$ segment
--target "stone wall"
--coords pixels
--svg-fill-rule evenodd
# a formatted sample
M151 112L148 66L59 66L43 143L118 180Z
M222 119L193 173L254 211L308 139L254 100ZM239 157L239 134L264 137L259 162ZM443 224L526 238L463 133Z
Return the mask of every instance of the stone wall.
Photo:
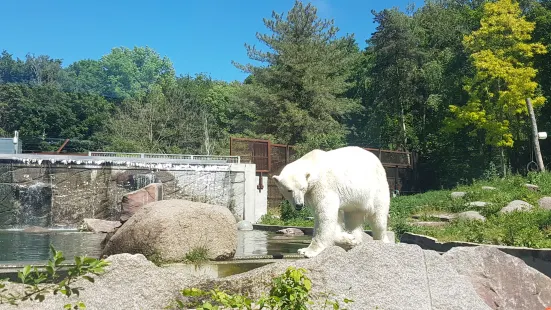
M93 218L111 220L118 220L121 213L121 202L124 195L152 183L163 183L163 199L183 199L227 206L239 220L244 217L246 200L245 195L245 172L240 164L235 167L225 166L204 166L186 170L160 170L140 169L115 166L57 165L42 163L33 165L0 164L0 195L5 198L0 198L0 228L17 227L32 225L41 226L66 226L75 227L85 218ZM252 197L252 206L263 203L256 197ZM33 193L37 195L20 195L19 193ZM31 215L26 218L23 213Z

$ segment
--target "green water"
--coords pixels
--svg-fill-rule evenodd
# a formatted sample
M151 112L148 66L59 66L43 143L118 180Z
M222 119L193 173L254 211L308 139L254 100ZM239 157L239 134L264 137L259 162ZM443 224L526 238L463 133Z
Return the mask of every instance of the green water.
M13 265L36 264L43 263L48 260L50 255L49 249L50 243L54 246L56 250L62 251L68 262L73 261L74 256L87 256L99 258L101 254L100 244L105 235L101 234L85 233L74 231L53 230L42 233L31 233L15 230L0 230L0 265Z
M87 256L99 258L101 254L100 242L104 239L104 234L83 233L78 231L52 230L42 233L30 233L19 230L0 230L0 266L8 266L12 265L21 266L27 264L44 264L49 258L49 245L53 244L56 250L62 251L68 264L73 261L74 256ZM284 236L262 231L239 231L238 235L236 257L245 256L285 254L296 254L298 249L308 246L311 236Z

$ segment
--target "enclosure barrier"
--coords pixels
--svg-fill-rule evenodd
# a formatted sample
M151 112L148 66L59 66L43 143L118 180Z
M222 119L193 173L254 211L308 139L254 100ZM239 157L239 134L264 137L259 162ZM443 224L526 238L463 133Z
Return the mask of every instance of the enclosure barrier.
M174 159L189 160L212 161L224 161L227 163L240 163L240 156L229 156L207 155L197 155L175 154L166 154L144 153L134 153L112 152L88 152L88 156L95 157L108 157L131 158L137 158L160 159Z

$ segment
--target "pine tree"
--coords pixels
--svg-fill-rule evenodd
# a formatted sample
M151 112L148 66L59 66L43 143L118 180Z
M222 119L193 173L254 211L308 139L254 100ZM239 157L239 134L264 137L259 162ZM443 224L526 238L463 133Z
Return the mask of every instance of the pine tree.
M286 16L273 12L272 19L264 19L264 24L273 33L269 34L257 34L257 39L269 47L272 51L265 52L258 50L253 46L245 44L249 58L267 64L260 66L234 64L239 68L251 74L244 88L244 98L255 103L258 127L255 131L260 134L270 134L280 143L299 144L305 151L315 148L332 148L344 145L347 131L343 123L346 115L359 107L357 102L344 96L351 87L351 66L359 52L352 36L337 38L338 29L333 25L333 21L318 18L316 8L310 4L304 5L297 0Z

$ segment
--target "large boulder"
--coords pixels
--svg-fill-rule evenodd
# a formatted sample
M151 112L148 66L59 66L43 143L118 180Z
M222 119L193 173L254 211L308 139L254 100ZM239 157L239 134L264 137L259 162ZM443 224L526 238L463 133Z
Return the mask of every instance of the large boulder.
M498 212L503 213L508 213L516 211L527 211L532 209L533 207L532 205L524 201L520 200L515 200L511 202L506 206L504 207Z
M539 207L546 210L551 210L551 197L542 197L538 202Z
M183 287L192 286L200 280L196 277L191 276L183 271L178 272L177 269L157 267L140 254L118 254L105 259L111 264L105 268L105 273L98 276L89 274L94 280L94 284L81 278L71 284L71 287L78 287L80 296L73 295L69 298L61 294L46 294L43 302L24 301L16 307L5 303L0 305L0 309L32 310L36 309L47 310L56 310L63 309L65 304L70 303L75 304L79 301L83 301L88 309L163 309L179 296L179 292ZM10 284L8 288L12 291L22 292L21 285Z
M209 260L225 260L233 257L236 251L237 243L237 231L235 218L228 208L204 203L173 199L154 202L146 205L136 212L125 224L121 226L107 242L103 251L104 256L121 253L140 253L159 262L176 262L183 261L187 253L196 249L207 249L207 255Z
M323 294L328 293L330 298L341 301L345 298L353 299L353 303L347 305L347 309L375 309L396 310L412 309L419 310L429 309L436 310L463 309L467 310L490 309L478 295L469 281L458 274L452 266L436 252L422 250L418 245L402 244L387 244L377 241L363 243L347 252L341 248L335 246L328 248L315 258L292 261L281 261L243 273L224 278L205 280L197 286L203 289L210 289L216 287L227 291L248 294L254 298L268 292L273 278L284 273L286 268L291 265L308 270L307 276L312 280L312 294L321 297L320 301L324 300Z
M451 198L456 199L463 198L465 197L467 193L465 192L452 192L451 194Z
M110 221L97 219L83 218L83 223L80 228L83 231L88 231L96 233L110 233L114 232L117 228L121 226L122 223L119 221Z
M466 211L458 214L457 217L459 219L470 220L474 220L485 221L486 219L485 217L478 212L476 211Z
M494 247L484 246L475 247L460 247L454 248L442 255L456 269L458 273L468 278L477 292L491 309L508 310L519 310L546 309L551 306L551 279L528 265L521 259L505 253Z
M120 219L121 223L126 221L141 208L145 205L152 202L159 201L163 199L163 183L152 183L138 190L128 193L123 196L121 204L122 208Z

